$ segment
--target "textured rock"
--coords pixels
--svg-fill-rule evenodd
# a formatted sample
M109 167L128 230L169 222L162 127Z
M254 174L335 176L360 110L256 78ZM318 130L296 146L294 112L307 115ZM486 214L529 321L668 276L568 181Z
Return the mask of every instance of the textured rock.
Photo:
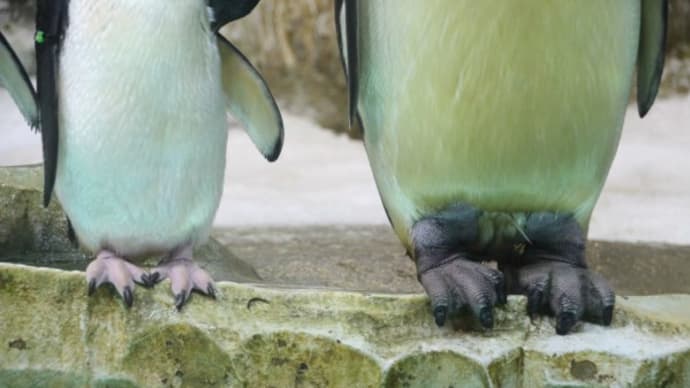
M268 283L286 283L294 285L325 286L343 289L402 293L423 292L418 282L414 264L406 255L397 237L388 225L330 225L326 226L284 227L246 227L215 230L214 236L237 256L252 264L262 278ZM641 295L679 293L690 294L690 264L690 246L596 241L589 241L587 248L587 258L590 268L606 277L619 295Z
M268 288L263 286L220 282L218 301L197 297L181 312L175 311L169 291L164 284L152 290L137 288L135 306L127 310L108 288L99 289L93 297L87 297L82 273L0 263L0 381L16 386L50 385L153 386L387 386L391 387L466 386L655 386L682 387L690 384L690 318L690 296L636 297L620 300L611 329L587 324L578 326L571 336L555 336L552 318L537 319L531 324L524 314L525 304L523 297L510 297L508 305L497 309L496 326L492 331L479 330L470 317L459 317L451 328L437 329L430 316L427 299L421 295L370 294L317 289ZM655 310L663 312L663 319L657 319Z
M507 387L598 386L682 387L690 385L690 295L619 297L612 328L580 323L569 336L555 336L553 318L540 318L532 322L525 315L525 298L510 296L508 305L496 309L495 329L483 331L471 316L456 317L442 330L433 323L427 298L419 292L412 266L386 227L332 227L229 230L218 232L219 238L233 249L235 256L219 243L212 243L199 252L204 266L220 279L249 280L255 284L220 282L218 301L195 296L182 312L176 311L167 281L153 289L136 288L134 307L126 309L112 288L104 287L88 298L83 273L0 262L0 387L46 386L95 387L335 386L408 387L450 386ZM47 209L41 209L40 167L0 167L0 258L80 270L88 260L67 242L64 217L56 202ZM677 287L687 291L686 275L687 248L605 243L595 243L588 248L598 271L610 270L622 284L635 287L637 275L664 291ZM308 284L415 292L399 294L339 291ZM302 283L302 289L259 283L251 267L238 256L256 265L258 272L274 283ZM626 271L620 271L624 259Z

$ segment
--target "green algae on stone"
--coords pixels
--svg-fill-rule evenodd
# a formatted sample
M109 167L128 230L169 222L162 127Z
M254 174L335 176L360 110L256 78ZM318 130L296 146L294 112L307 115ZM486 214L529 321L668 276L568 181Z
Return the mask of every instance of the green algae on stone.
M376 361L357 350L336 340L299 333L279 332L270 334L256 334L242 344L232 363L234 375L239 385L247 387L267 386L284 387L379 387L381 383L381 373Z
M94 383L90 385L94 388L139 388L140 386L131 381L127 379L117 378L103 378L94 382Z
M166 326L149 328L132 339L128 351L125 355L122 364L124 371L134 377L145 386L153 386L171 384L187 387L216 387L225 386L229 383L230 357L208 335L193 326L185 324L175 324Z
M437 352L431 351L429 352L412 354L396 362L387 372L384 386L388 388L402 387L415 388L438 387L466 387L470 388L477 387L491 387L485 368L477 362L465 356L449 351L443 351Z
M85 285L78 281L71 273L39 269L28 270L27 266L17 271L0 271L0 346L7 347L6 351L0 353L0 368L9 365L30 365L32 369L51 369L56 365L79 375L87 375L87 355L82 340L82 315L85 296Z
M507 388L512 387L521 387L523 376L522 377L523 361L523 353L521 349L516 349L499 358L493 360L489 365L487 369L491 380L494 386Z
M647 388L661 387L668 388L684 388L690 386L690 350L681 354L677 354L659 358L654 360L648 360L643 363L637 374L633 385L634 387Z
M6 370L0 369L0 388L37 387L79 388L88 386L88 377L81 375L69 372L50 370L37 370L33 369L17 370Z

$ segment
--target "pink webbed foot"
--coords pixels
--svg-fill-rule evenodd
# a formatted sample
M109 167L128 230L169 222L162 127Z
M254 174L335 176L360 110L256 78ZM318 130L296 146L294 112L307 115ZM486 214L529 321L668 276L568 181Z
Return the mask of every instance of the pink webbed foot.
M145 271L122 258L109 251L103 250L96 257L88 266L86 270L86 276L88 284L88 296L92 295L95 290L103 284L108 283L112 284L122 298L127 307L131 307L133 302L133 291L136 283L144 285L146 284L147 275Z
M152 269L150 274L145 277L147 284L155 284L167 278L170 278L172 291L175 298L175 306L179 311L189 299L193 290L196 290L203 294L207 295L214 299L216 298L216 289L213 280L209 274L195 263L192 258L192 250L189 246L174 253L169 258L161 262L156 268Z

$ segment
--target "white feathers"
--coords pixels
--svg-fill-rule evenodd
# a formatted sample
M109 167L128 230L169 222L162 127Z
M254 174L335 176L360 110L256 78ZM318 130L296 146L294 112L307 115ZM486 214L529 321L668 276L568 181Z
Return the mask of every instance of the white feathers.
M201 241L207 237L221 195L224 172L227 131L224 97L221 87L220 64L214 35L210 32L207 7L204 2L196 0L159 1L155 0L71 0L69 22L60 57L60 77L58 85L60 105L60 133L56 193L72 222L80 241L89 249L96 250L106 246L124 255L134 255L154 251L167 251L184 243Z

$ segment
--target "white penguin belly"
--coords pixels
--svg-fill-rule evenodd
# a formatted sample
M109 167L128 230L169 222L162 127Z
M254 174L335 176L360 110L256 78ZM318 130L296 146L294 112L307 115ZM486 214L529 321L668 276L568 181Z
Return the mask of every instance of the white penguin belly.
M493 2L452 0L429 2L393 0L362 2L359 24L362 36L360 86L360 112L364 123L367 149L381 195L391 218L403 236L407 236L406 228L420 216L443 208L462 201L491 212L573 212L584 228L605 179L615 153L630 92L639 39L640 1L553 1Z
M60 124L56 193L70 220L81 243L92 251L106 248L128 256L167 251L183 244L203 241L208 235L223 187L227 126L220 72L220 61L214 36L209 27L208 13L204 2L199 0L70 0L69 25L62 45L58 83Z

